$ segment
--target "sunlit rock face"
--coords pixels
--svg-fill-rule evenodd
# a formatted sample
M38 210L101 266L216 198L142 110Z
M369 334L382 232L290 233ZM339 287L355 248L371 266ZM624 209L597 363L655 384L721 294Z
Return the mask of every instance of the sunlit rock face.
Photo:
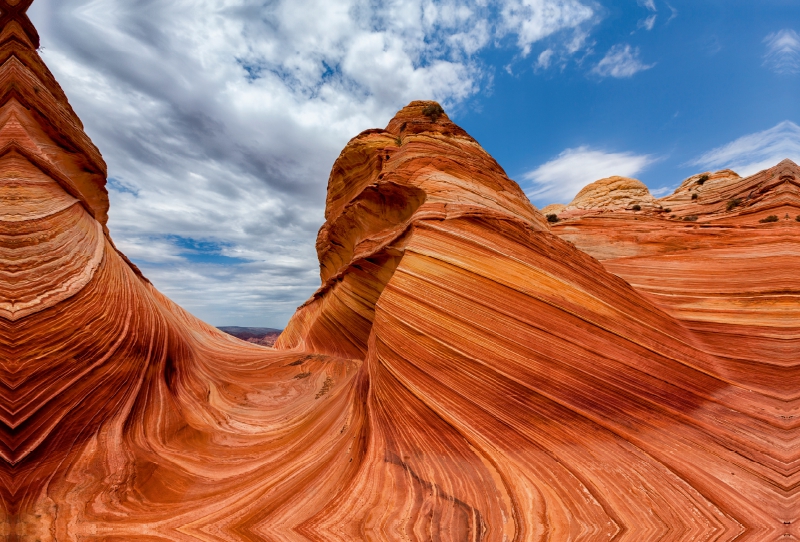
M623 211L657 210L659 207L656 201L645 184L638 180L619 176L614 176L593 182L582 189L571 202L557 212L559 218L572 218L604 212Z
M23 14L30 0L6 1L0 45L0 531L6 540L231 541L274 540L351 541L697 541L790 540L798 538L798 306L798 167L788 161L745 180L731 173L687 180L677 194L639 207L597 204L550 226L495 161L433 102L412 102L383 129L364 132L348 143L331 171L325 219L317 240L322 286L295 314L274 349L242 342L195 319L160 294L113 246L106 227L105 165L35 50L36 36Z

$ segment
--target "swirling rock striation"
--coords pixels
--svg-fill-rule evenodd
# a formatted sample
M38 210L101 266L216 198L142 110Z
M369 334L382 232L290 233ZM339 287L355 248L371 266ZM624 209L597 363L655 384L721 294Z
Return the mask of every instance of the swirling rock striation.
M0 39L0 479L0 531L7 540L161 540L668 541L789 540L799 538L797 344L796 221L758 222L765 216L797 213L798 167L788 161L753 177L706 180L698 199L680 193L656 202L641 191L642 211L592 204L551 228L494 160L433 102L412 102L382 130L368 130L350 141L332 168L324 224L317 239L322 287L295 314L273 349L245 343L199 321L165 298L113 246L106 227L105 165L41 59L23 9L31 2L4 0L6 17Z

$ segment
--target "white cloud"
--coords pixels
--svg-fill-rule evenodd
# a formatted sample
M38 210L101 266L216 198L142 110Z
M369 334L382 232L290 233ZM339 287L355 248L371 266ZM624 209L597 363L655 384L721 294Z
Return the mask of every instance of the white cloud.
M554 52L552 49L546 49L538 56L536 66L539 68L546 69L550 66Z
M667 25L668 24L674 19L678 16L678 10L668 3L667 5L671 11L671 14L667 21Z
M652 68L655 64L645 65L639 58L639 49L626 44L617 44L611 48L595 67L592 69L592 73L602 77L627 78L632 76L638 72Z
M785 121L767 130L743 136L729 143L711 150L691 161L689 165L711 170L729 168L744 176L750 175L773 166L787 158L800 164L800 126L790 121Z
M589 31L584 27L595 19L595 12L591 7L576 0L503 0L501 10L502 27L506 30L517 35L517 43L524 57L530 53L532 44L565 29L573 29L577 34L582 35Z
M800 37L794 30L788 29L784 29L777 32L771 33L764 39L767 49L764 59L764 65L773 71L780 74L792 74L800 72Z
M633 177L655 161L650 155L638 155L630 152L612 153L581 146L577 148L567 149L551 160L522 176L524 180L531 182L533 186L526 193L536 203L543 205L555 202L569 203L583 187L599 179L616 175L628 177Z
M573 42L575 33L583 33L593 10L577 0L228 0L173 0L169 2L143 2L139 0L36 0L29 12L42 37L45 58L110 166L111 235L162 291L213 324L282 326L295 309L318 287L318 265L314 251L315 234L322 222L327 177L334 160L348 140L365 128L384 126L399 108L413 99L438 99L451 111L490 82L490 72L473 55L510 35L523 53L544 36Z
M655 12L657 9L655 5L655 1L653 0L638 0L639 5L641 5L650 10Z
M654 197L659 198L665 196L674 192L675 187L665 186L667 187L662 187L655 189L651 189L650 192Z
M643 28L649 31L651 31L654 27L657 15L652 15L638 22L638 28Z

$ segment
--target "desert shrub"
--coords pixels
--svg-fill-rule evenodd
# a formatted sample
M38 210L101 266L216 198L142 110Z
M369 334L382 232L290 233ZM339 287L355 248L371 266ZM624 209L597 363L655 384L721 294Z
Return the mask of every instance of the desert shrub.
M636 204L632 206L632 210L636 211L640 211L641 210L641 206L637 204Z
M797 215L796 219L795 220L799 222L800 222L800 215Z
M675 216L677 215L674 214L670 215L671 220L672 219L674 219L677 217Z
M741 204L741 199L737 198L732 198L734 199L729 200L726 205L726 211L730 211Z
M706 174L704 174L697 179L697 184L702 186L709 178L710 177Z
M557 215L552 213L546 215L547 220L551 223L555 223L559 221L559 219Z
M664 207L663 212L668 213L669 213L673 210L670 208L665 208Z
M427 106L422 111L423 115L427 116L433 121L431 122L436 122L440 116L444 114L444 110L438 103L434 103Z
M403 142L402 137L398 136L395 140L395 144L399 147L402 146Z
M691 215L683 218L684 221L688 221L692 222L697 221L699 217L696 215Z
M778 222L779 218L775 215L770 215L758 221L761 223L765 223Z
M693 193L691 197L692 200L696 200L698 199L698 195L697 193Z

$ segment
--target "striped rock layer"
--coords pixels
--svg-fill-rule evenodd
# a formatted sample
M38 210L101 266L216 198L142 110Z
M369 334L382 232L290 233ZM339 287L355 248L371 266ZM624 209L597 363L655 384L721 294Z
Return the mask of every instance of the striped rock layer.
M23 13L30 1L0 0L0 319L0 533L10 541L358 541L755 541L800 539L800 435L797 408L797 259L799 168L788 161L750 178L703 184L700 198L672 203L674 219L654 206L634 211L593 212L550 226L493 159L432 102L412 102L385 129L364 131L347 145L331 171L324 225L317 240L322 286L297 312L273 349L242 342L196 319L165 298L115 249L107 230L106 166L35 49L38 38ZM762 224L759 219L774 213L782 220Z

